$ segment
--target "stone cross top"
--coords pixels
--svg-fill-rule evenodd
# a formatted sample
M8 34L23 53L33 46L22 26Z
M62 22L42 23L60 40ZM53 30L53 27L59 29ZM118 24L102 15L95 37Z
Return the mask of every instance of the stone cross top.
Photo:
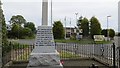
M48 25L48 0L42 0L42 25Z

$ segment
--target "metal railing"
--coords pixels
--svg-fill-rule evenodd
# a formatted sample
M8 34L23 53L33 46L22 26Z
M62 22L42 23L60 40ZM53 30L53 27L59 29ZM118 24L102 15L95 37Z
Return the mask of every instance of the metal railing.
M55 47L56 49L60 54L61 61L63 58L63 60L66 59L76 59L89 58L93 58L101 62L108 64L108 66L118 66L120 65L119 60L120 62L119 50L120 49L116 48L114 44L85 44L69 43L55 43ZM10 51L5 54L4 53L3 60L3 65L10 61L27 61L29 60L29 56L33 49L34 49L34 45L23 45L17 44L19 45L14 45L10 44L11 49L10 50Z

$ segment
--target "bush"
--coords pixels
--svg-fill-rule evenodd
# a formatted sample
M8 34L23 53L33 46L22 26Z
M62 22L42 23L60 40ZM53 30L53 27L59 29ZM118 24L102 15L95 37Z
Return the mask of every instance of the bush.
M71 36L70 39L72 40L76 40L76 37L75 36Z
M113 29L109 29L109 37L114 38L115 34L115 31Z

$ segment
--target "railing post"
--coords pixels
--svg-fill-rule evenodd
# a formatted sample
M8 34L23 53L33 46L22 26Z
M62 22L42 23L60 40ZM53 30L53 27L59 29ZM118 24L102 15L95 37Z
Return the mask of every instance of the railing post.
M115 61L115 43L113 43L113 68L117 67L116 66Z
M120 45L118 48L117 46L118 51L117 55L118 53L118 68L120 68Z
M119 66L118 67L120 68L120 47L119 50Z
M56 45L56 41L55 44L55 49L57 49Z
M12 44L11 42L9 43L10 49L10 62L12 60L12 56L11 58L12 55L11 56L12 53L12 47L13 49Z

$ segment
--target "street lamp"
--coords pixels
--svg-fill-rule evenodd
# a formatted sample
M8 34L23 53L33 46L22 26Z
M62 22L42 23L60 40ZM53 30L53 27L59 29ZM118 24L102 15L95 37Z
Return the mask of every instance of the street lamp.
M65 25L65 36L64 37L66 41L66 33L67 35L66 30L66 15L64 19Z
M110 16L111 15L107 16L107 42L109 39L109 32L108 28L109 30L108 25L109 27L108 21L109 23L108 18L112 17Z
M76 26L77 28L76 29L76 38L79 39L79 32L77 32L79 30L77 26ZM75 13L76 17L76 25L78 24L77 17L78 13Z
M71 36L71 17L70 19L70 38Z
M77 24L77 17L78 13L75 13L76 17L76 26Z

